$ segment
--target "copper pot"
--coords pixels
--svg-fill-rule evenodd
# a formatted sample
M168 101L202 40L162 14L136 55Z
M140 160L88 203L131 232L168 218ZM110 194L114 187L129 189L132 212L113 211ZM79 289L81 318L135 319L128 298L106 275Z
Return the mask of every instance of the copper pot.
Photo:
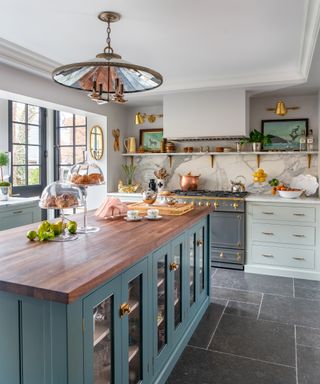
M182 191L192 191L197 190L199 181L199 177L202 175L195 176L190 174L192 173L190 172L186 175L179 175L180 177L180 186Z

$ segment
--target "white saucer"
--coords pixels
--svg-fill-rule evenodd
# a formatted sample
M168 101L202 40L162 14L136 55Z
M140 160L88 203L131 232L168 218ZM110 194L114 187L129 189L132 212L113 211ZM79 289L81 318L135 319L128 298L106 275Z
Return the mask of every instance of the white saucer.
M146 219L151 220L158 220L162 219L162 216L159 215L156 217L145 216Z
M133 218L128 218L127 216L123 218L125 219L125 220L129 222L135 222L140 221L144 218L143 217Z

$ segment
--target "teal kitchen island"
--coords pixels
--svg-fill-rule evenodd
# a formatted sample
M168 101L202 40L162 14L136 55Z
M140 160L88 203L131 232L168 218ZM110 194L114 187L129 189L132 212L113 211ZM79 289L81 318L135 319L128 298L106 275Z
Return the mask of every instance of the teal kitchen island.
M206 208L196 208L183 216L167 216L158 221L127 222L123 220L99 221L91 214L88 219L100 228L100 232L88 235L80 235L76 241L62 243L54 242L29 242L25 236L31 225L0 232L0 384L79 384L164 383L174 366L209 304L210 274L209 252L210 248L210 211Z

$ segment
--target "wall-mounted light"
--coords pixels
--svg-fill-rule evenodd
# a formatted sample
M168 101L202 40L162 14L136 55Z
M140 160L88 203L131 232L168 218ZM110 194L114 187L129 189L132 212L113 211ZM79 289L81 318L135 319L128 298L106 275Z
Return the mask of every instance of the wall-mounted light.
M149 114L137 112L135 116L135 123L136 125L143 124L145 121L147 119L149 123L153 123L155 122L157 118L162 118L163 116L163 114Z
M271 111L275 113L277 115L281 116L285 116L288 112L288 110L296 110L300 108L301 107L295 106L291 107L287 107L284 102L284 101L281 100L277 102L275 107L273 108L267 108L267 111Z

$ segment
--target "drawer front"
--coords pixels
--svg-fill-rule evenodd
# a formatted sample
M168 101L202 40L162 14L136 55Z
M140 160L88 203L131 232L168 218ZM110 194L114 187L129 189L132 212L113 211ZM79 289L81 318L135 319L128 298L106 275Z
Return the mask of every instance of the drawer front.
M40 208L20 208L22 209L17 208L17 209L10 211L5 212L0 214L0 230L3 230L21 226L24 225L30 224L36 221L40 221Z
M235 250L219 248L211 248L211 260L213 261L226 262L230 263L243 264L244 262L244 251L240 250Z
M274 247L267 245L253 245L252 248L252 254L254 263L287 267L299 268L306 269L314 269L315 250L310 250L293 248L283 247Z
M297 203L297 207L289 206L291 207L273 205L265 206L257 205L253 205L252 210L253 218L256 219L278 220L289 221L293 220L296 222L315 222L316 216L316 209L313 207L299 207Z
M301 245L308 245L313 246L315 243L315 227L301 226L286 226L278 224L258 223L252 223L252 235L253 241L280 243L292 244Z

